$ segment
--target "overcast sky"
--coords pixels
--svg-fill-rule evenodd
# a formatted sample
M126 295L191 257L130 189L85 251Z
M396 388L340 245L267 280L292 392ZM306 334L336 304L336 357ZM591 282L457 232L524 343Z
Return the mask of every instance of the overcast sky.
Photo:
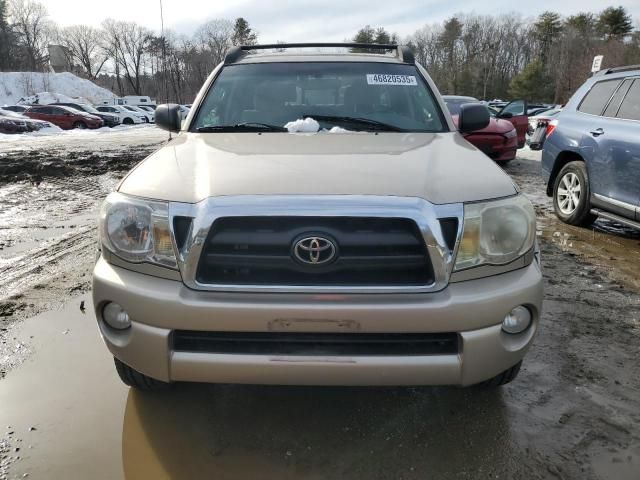
M543 0L515 2L511 0L452 0L446 1L420 0L296 0L163 0L165 27L181 33L191 34L195 28L208 19L245 17L257 32L262 43L280 41L340 41L350 38L364 25L381 26L403 37L412 33L426 23L442 21L456 13L496 14L517 11L526 17L535 16L545 10L552 10L567 15L582 11L598 12L610 3L599 0ZM160 31L160 17L159 0L39 0L46 5L52 19L62 26L80 23L98 25L107 17L123 20L134 20L156 31ZM637 26L640 19L640 0L613 0L613 5L623 5L632 15Z

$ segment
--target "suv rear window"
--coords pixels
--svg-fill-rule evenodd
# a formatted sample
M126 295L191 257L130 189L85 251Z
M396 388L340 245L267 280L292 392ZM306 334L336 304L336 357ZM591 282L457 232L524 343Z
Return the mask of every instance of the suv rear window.
M605 106L618 86L621 82L621 80L610 80L595 83L582 101L577 110L581 112L594 115L602 115Z
M230 126L247 123L253 124L258 123L281 127L290 122L309 116L364 118L389 125L402 130L420 132L440 132L448 130L441 111L433 94L415 66L411 65L365 62L292 62L288 63L262 63L233 65L224 67L200 107L191 129ZM337 120L318 119L321 128L342 127L348 130L368 130L366 124L341 123Z
M640 120L640 80L636 79L627 94L622 103L617 115L618 118L634 120Z

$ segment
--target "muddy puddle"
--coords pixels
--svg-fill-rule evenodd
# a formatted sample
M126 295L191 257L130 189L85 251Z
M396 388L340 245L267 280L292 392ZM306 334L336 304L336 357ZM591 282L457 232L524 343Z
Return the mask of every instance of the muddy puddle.
M128 130L118 129L111 131L69 133L53 137L17 137L10 142L0 140L0 380L12 366L20 363L22 350L10 346L5 340L9 328L16 321L59 306L71 296L88 290L90 283L90 270L95 258L97 237L96 222L100 202L117 184L126 171L153 151L166 139L166 134L153 126Z
M505 169L535 205L538 218L538 234L554 244L569 255L579 255L613 280L640 291L640 231L600 218L589 228L574 227L560 222L555 215L551 199L545 195L545 185L540 175L539 152L529 152L525 154L528 158L519 158L508 165Z

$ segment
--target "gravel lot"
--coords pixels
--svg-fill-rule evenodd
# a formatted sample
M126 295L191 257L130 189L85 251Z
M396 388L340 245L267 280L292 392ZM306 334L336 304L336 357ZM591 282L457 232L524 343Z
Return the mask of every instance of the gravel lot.
M579 229L560 224L554 217L539 174L539 153L525 150L505 169L537 207L545 280L545 306L540 332L517 380L500 390L441 388L333 388L183 385L160 395L143 395L120 387L89 310L84 314L77 308L81 301L88 302L90 271L95 255L95 217L99 202L129 168L166 140L167 135L151 126L137 129L0 142L0 379L0 416L0 479L21 478L27 472L31 478L118 478L121 464L125 478L203 478L292 478L332 479L521 478L640 479L640 279L640 234L601 220L591 230Z

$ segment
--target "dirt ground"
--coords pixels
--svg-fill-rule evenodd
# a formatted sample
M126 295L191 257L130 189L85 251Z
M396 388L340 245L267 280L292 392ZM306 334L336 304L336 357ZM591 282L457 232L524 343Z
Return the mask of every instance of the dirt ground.
M12 146L0 143L0 219L0 378L0 443L0 480L28 477L45 479L188 478L423 479L427 478L640 479L640 233L599 220L593 229L576 229L557 222L539 176L539 154L525 150L505 169L537 206L545 282L545 303L540 332L516 382L497 390L445 388L348 388L181 385L167 392L147 396L121 386L95 326L88 292L91 267L95 257L95 218L99 201L115 186L122 173L167 138L153 128L131 136L117 132L99 142L41 143L38 160L18 141ZM37 178L12 175L1 169L23 158L34 164L29 173ZM49 171L38 166L42 159L62 167Z

